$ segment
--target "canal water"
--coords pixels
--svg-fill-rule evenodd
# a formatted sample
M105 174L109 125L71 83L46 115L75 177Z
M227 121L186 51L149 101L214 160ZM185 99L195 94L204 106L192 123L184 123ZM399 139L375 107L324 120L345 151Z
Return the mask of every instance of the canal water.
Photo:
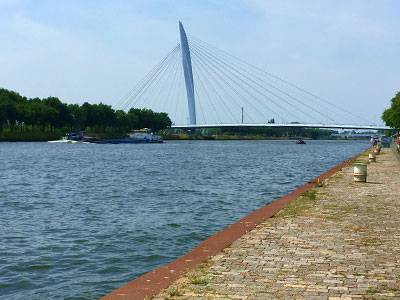
M307 145L296 145L294 141L168 141L163 144L100 145L94 144L12 143L0 143L0 299L97 299L146 272L165 264L188 252L203 240L253 211L282 196L368 147L368 141L307 141Z

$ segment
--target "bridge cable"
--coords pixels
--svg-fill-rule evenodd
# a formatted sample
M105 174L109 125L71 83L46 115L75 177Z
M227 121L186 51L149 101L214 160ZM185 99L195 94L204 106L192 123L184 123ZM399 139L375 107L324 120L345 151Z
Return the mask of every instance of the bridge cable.
M242 59L236 57L212 45L197 38L193 36L190 36L191 38L201 42L205 44L219 52L223 53L225 55L230 57L239 62L247 67L250 67L262 74L276 79L302 92L321 101L342 111L345 112L351 116L367 122L371 122L366 119L351 112L350 112L343 108L334 104L329 101L310 92L291 83L277 76L263 70L242 60ZM298 95L301 95L290 88L289 90L294 92ZM272 81L276 83L278 82L274 81Z
M291 84L288 82L283 80L278 77L264 71L247 63L240 59L233 56L228 53L213 46L208 43L201 40L197 38L193 37L195 40L199 41L204 44L213 49L215 50L213 51L217 53L221 56L225 57L228 56L237 61L242 65L244 65L246 68L253 69L253 71L257 71L259 73L261 72L263 76L272 76L276 78L279 78L282 82L286 82L287 84ZM281 83L277 83L276 81L272 80L269 78L271 81L293 92L298 95L300 95L300 94L292 89L289 88ZM331 105L335 106L327 101L325 101ZM302 90L306 93L308 91ZM320 102L317 103L320 105ZM336 106L337 107L339 108L340 107Z
M225 102L218 92L215 88L213 84L211 84L208 78L209 77L205 75L203 71L201 59L200 62L200 64L198 64L198 68L199 72L201 72L208 84L214 92L217 97L219 98L223 105L229 113L234 121L237 122L237 121L234 116L229 107L230 106L227 106ZM198 60L194 59L192 60L195 65L197 65L197 61ZM233 97L233 99L238 106L240 107L234 99ZM216 82L215 80L214 82L218 84L217 80ZM205 69L207 72L209 74L207 69ZM196 69L195 67L194 69Z
M253 87L247 82L245 81L240 77L231 71L225 66L221 64L221 61L217 60L212 57L209 56L207 52L200 50L203 54L207 56L209 61L210 60L217 64L217 67L220 71L222 67L225 71L226 72L222 72L226 77L228 73L229 74L230 74L246 85L251 89L253 90L262 96L268 99L272 102L277 106L288 113L291 114L291 112L287 110L283 107L281 106L268 96ZM273 111L270 107L267 106L265 102L260 100L259 98L254 96L254 94L251 95L260 103L260 104L266 106L268 110L269 109ZM245 92L249 93L249 89L246 89L231 77L229 77L235 84L240 86ZM296 118L299 116L292 115ZM226 81L224 82L229 85ZM273 113L277 114L276 112Z
M208 124L207 123L202 106L202 101L200 101L201 98L199 97L198 88L198 84L194 85L194 92L196 96L196 100L195 101L199 106L201 113L202 116L204 121L204 124ZM193 65L193 71L195 75L193 79L193 81L195 81L194 78L197 76L196 71L196 70ZM193 60L192 59L192 64L193 64ZM189 44L189 48L190 50L190 46Z
M221 60L209 53L208 53L210 56L218 62L223 64L227 67L223 67L226 71L230 72L235 76L233 72L228 70L227 68L228 68L234 71L262 89L266 91L274 96L279 99L283 101L289 105L291 105L291 103L287 100L284 98L275 93L261 85L251 78L232 67L230 63L226 63L222 60ZM296 109L298 110L312 119L314 119L315 118L303 110L298 108ZM281 106L280 106L274 101L270 98L268 96L268 99L275 103L275 105L279 106L282 110L288 111ZM259 90L255 89L257 92L261 94L265 97L267 97L265 94L260 92ZM208 51L204 50L205 54L206 53ZM235 77L239 78L238 76ZM300 103L303 104L304 106L304 103ZM297 117L296 115L295 118Z
M234 87L225 80L224 77L217 72L214 72L222 82L223 82L233 91L238 95L240 99L242 99L248 104L249 104L252 109L261 116L263 120L267 119L251 102L247 101L247 97L245 97ZM257 100L264 105L275 114L277 114L275 112L259 99L247 89L243 88L243 86L239 83L234 80L233 80L236 84L239 87L246 93ZM233 99L236 104L235 98L231 96L228 95L230 95L214 76L212 72L208 72L209 75L213 77L216 83L220 85L227 95ZM201 53L196 51L198 50L194 46L194 50L198 55L199 60L206 63L206 64L209 63L209 59L208 61ZM218 67L213 71L218 71ZM241 105L238 106L241 107Z
M183 69L181 68L179 68L179 83L178 88L177 92L178 91L176 99L176 104L175 109L174 120L176 123L176 115L178 107L180 93L181 91L181 86L183 86Z
M133 94L138 90L157 72L174 51L176 51L176 45L151 71L129 92L127 96L120 100L118 104L116 105L117 107L122 106L122 105L127 106L126 103L131 99Z
M158 68L154 69L154 72L153 72L149 75L147 79L142 85L138 87L134 94L130 97L129 102L126 102L124 109L126 109L130 104L132 107L136 106L136 105L141 98L148 90L147 90L149 86L151 86L154 81L164 69L166 66L168 62L175 53L176 49L175 47L174 52L173 52L168 55L165 60L163 60L161 64L159 64Z
M259 78L256 78L276 90L290 98L295 101L321 115L334 122L334 120L327 115L317 110L300 100L296 98L282 90ZM268 89L259 84L251 78L247 76L232 67L232 64L241 70L247 73L247 74L254 75L245 69L234 63L230 62L231 63L227 64L230 68L234 70L238 73L243 76L246 76L246 78L250 80L255 84L282 100L283 100L283 98L272 92ZM308 116L312 118L314 118L309 115Z
M170 53L168 53L166 57L158 64L143 78L124 96L120 99L114 107L118 108L118 107L122 106L123 102L124 104L126 100L130 98L130 97L138 87L140 87L143 83L148 77L151 77L151 75L155 70L159 68L159 67L163 62L169 55ZM171 52L174 50L174 49L170 51Z
M199 50L199 48L197 48L197 49L210 59L217 65L221 68L222 68L227 72L239 80L253 90L262 96L268 99L278 107L282 110L289 114L291 114L295 119L299 117L295 115L280 105L270 97L251 86L248 82L244 81L241 77L237 76L236 74L229 70L229 68L224 65L228 65L226 64L221 64L221 62L208 54L208 53L203 50ZM272 109L266 105L267 104L263 101L262 101L256 97L253 96L259 103L265 106L272 111ZM238 85L237 81L233 80L232 77L229 78L232 80ZM245 91L249 93L247 89L244 89L241 85L241 88ZM275 112L274 113L279 116L280 115Z
M235 122L235 118L230 110L228 106L225 105L225 103L221 97L218 92L212 84L211 85L207 77L208 76L204 76L204 73L201 67L199 65L199 68L194 68L197 72L197 70L201 73L202 73L204 77L211 89L213 89L214 92L216 96L220 99L224 106L232 117ZM201 102L202 101L199 101L199 105ZM221 119L221 123L223 123L222 121ZM194 63L194 60L193 61Z
M149 86L151 85L155 78L157 78L168 63L171 59L176 53L179 48L179 43L157 66L157 67L153 69L153 71L148 74L147 79L142 85L138 87L134 94L133 94L125 105L123 109L125 110L127 106L131 105L135 106L137 102Z
M224 86L220 84L220 82L216 79L212 73L208 71L208 70L203 64L201 57L197 57L197 54L195 49L194 51L195 55L193 61L197 66L197 58L199 62L198 66L200 70L204 71L203 74L206 72L208 76L205 76L209 84L214 91L218 98L220 99L224 106L230 113L232 117L235 122L238 122L235 118L229 107L225 102L221 96L217 89L215 89L214 85L209 82L208 77L212 77L214 81L214 83L221 87L221 88L230 99L232 99L235 104L240 108L243 107L236 101L235 97L231 96L228 91L224 88Z
M222 76L215 72L215 73L218 77L221 80L230 87L230 89L234 91L239 97L240 98L245 100L254 110L256 112L264 119L266 119L266 117L255 107L250 103L252 102L248 102L244 96L239 93L237 89L229 84ZM214 76L213 73L209 72L207 73L212 76L217 84L219 84L228 96L233 99L235 103L238 103L234 100L235 98L231 96L230 96L229 92L226 91L226 90L219 82ZM197 56L199 60L203 62L207 62L207 60L203 60L202 57L204 58L202 55L197 52L197 49L193 48L195 54L197 54L200 56ZM249 94L254 97L255 96L242 88L243 90ZM241 85L239 84L238 84L239 86ZM239 107L241 107L240 104Z
M164 80L171 71L171 67L175 62L177 58L177 53L179 52L175 52L171 57L171 58L161 71L152 79L154 79L151 86L150 84L149 86L144 92L141 97L144 100L141 105L144 109L147 105L152 108L152 105L147 103L151 103L154 102L154 106L158 100L156 96L158 90L160 87L159 95L161 92L161 88L160 88L163 82L165 85L165 80ZM152 86L152 88L149 87Z
M167 80L173 78L172 77L172 74L174 70L179 63L179 51L178 51L174 58L170 63L167 68L165 72L165 76L163 77L160 76L160 80L157 82L160 83L158 95L154 97L154 104L153 106L155 110L157 108L156 104L161 101L161 93L165 91L167 83L170 82ZM156 91L156 87L158 88L158 84L157 86L154 87L154 92ZM163 79L163 82L163 86L160 82L162 82L161 79ZM168 79L166 80L164 80L164 79Z
M211 100L207 91L204 87L203 83L200 76L197 76L197 78L199 81L205 92L206 96L214 111L217 118L219 119L220 123L221 125L222 123L222 122L219 115L218 114L212 101ZM195 69L193 69L196 75L197 75L197 70Z
M196 101L197 104L199 104L199 106L204 122L204 124L208 124L207 123L204 113L201 103L201 101ZM199 100L200 97L199 96L197 90L197 86L198 85L194 86L194 91L196 95L196 99ZM194 72L196 72L195 70Z
M179 62L175 64L175 68L174 73L172 80L172 84L170 84L170 89L169 87L168 93L163 105L162 110L164 113L166 106L166 104L169 103L171 92L175 82L176 85L177 77L178 73L180 64L179 65Z

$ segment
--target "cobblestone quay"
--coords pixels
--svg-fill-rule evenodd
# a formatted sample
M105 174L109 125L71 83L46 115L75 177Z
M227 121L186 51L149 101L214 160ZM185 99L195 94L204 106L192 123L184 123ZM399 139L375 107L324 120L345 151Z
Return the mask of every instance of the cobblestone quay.
M259 300L268 299L319 299L323 300L356 299L400 299L400 165L391 149L383 149L376 163L368 163L368 176L367 183L354 183L353 178L353 167L351 163L321 184L294 201L274 217L267 220L240 238L230 246L194 269L184 274L168 288L152 299L162 300L171 299L216 299L220 300L235 299ZM368 152L358 158L356 162L368 162Z

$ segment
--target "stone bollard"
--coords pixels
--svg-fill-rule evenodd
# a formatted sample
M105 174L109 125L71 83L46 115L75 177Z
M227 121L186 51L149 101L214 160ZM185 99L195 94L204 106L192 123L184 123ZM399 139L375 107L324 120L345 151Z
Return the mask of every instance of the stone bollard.
M354 164L354 181L357 182L366 182L367 176L367 165L365 164Z
M374 153L369 153L369 161L372 162L376 162L376 154Z

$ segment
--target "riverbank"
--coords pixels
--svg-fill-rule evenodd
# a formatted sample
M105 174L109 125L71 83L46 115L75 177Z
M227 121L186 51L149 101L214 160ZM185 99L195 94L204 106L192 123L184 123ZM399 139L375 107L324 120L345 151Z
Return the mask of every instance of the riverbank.
M228 135L224 134L216 135L217 134L211 135L204 135L184 134L164 134L162 136L164 140L288 140L289 138L287 137L271 137L259 135ZM290 138L292 139L298 139L296 138ZM309 138L303 138L306 139L311 139Z
M400 166L391 149L383 149L376 162L368 165L368 183L354 183L352 163L325 181L322 186L314 189L296 200L272 218L268 219L218 254L183 275L168 288L152 299L158 300L171 299L325 299L333 300L346 299L400 299L400 293L400 234L398 179L400 175ZM361 156L358 161L367 162L367 156Z
M53 132L49 131L42 132L39 130L34 132L30 131L6 131L0 132L0 142L45 142L49 141L58 140L64 137L68 134L64 131L57 131ZM123 139L129 136L125 133L90 133L91 136L99 138L108 139Z
M37 132L25 132L27 131L22 132L20 131L14 132L6 131L0 132L0 142L45 142L51 140L56 140L60 138L63 134L59 132L47 132L43 133L38 130Z
M314 138L302 136L289 136L291 137L285 136L281 137L264 135L235 135L219 134L207 135L185 134L163 134L162 136L164 140L296 140L300 138L304 140L311 140ZM325 136L320 138L315 138L321 140L367 140L363 138L344 138L336 136L328 137Z
M8 131L9 132L0 132L0 142L40 142L52 140L57 140L64 136L67 133L59 132L46 132L44 133L39 131L35 132L29 132L25 131L23 132L17 131L12 132ZM164 134L162 136L164 140L289 140L288 137L271 137L255 135L242 136L238 135L202 135L180 134ZM101 133L97 133L93 135L100 138L112 139L115 138L124 138L128 135L123 133L113 134ZM290 139L298 139L298 137L291 137ZM302 138L306 140L310 140L312 138Z
M291 136L289 137L285 136L281 137L261 135L228 135L224 134L216 135L218 134L207 135L183 134L164 134L162 136L164 140L296 140L300 138L304 140L314 140L310 137L298 136ZM367 140L360 138L348 138L348 139L337 137L324 137L316 139L320 140Z
M383 149L377 163L369 165L369 178L367 183L357 184L353 182L353 162L368 161L368 152L363 153L358 159L337 166L284 197L279 199L246 217L203 242L191 252L170 264L153 271L131 282L110 294L103 299L116 299L114 295L125 294L124 299L141 299L155 295L154 291L170 283L182 270L192 268L190 272L171 285L167 290L154 299L174 299L173 295L181 295L176 299L266 299L278 299L282 294L271 292L294 293L289 284L299 281L304 289L293 289L306 297L301 299L326 299L346 295L345 290L352 294L351 298L361 298L357 289L368 283L372 289L365 288L364 293L380 291L384 290L386 281L388 291L396 292L398 288L395 281L386 277L382 278L380 290L373 290L374 286L368 279L378 276L382 269L391 276L392 268L385 270L383 266L375 266L385 248L390 248L389 257L398 255L399 249L391 249L392 244L396 245L396 231L400 226L399 222L391 229L390 224L399 212L396 193L396 182L392 180L400 175L398 166L391 149ZM375 239L377 233L384 232L385 227L390 228L388 238L383 237L384 244L368 244ZM341 282L349 285L341 290L340 285L329 281L333 278L342 278L347 271L349 280ZM327 285L326 292L312 291L322 286L311 282L321 278L321 284ZM273 215L273 219L269 219L262 226L241 237L243 234ZM288 224L295 224L294 228L304 230L304 239L297 239L302 233L292 229ZM284 211L276 215L281 208L296 198L299 198ZM358 268L358 262L361 258L370 264L364 268ZM356 237L356 242L348 245L341 244L348 233L350 243ZM375 225L377 218L382 226L368 230L368 224ZM193 268L197 263L206 260L208 255L214 258ZM372 249L356 249L359 244L372 247ZM279 285L262 285L262 279ZM342 269L348 262L354 269ZM300 278L295 277L299 269L304 276ZM288 283L279 275L288 274ZM388 210L380 208L386 204L390 204ZM273 231L267 222L275 223ZM370 254L372 250L372 259L364 258ZM272 273L272 279L267 275L269 269ZM306 266L317 266L307 271ZM252 290L259 285L261 290ZM217 254L219 248L225 250ZM324 182L317 184L334 175ZM373 246L380 246L377 250ZM352 251L356 252L353 258Z
M296 140L300 138L304 140L312 140L312 137L298 136L292 136L288 137L286 136L280 137L264 135L239 135L217 134L208 135L194 134L163 134L159 132L155 133L162 136L164 140ZM67 134L65 131L57 131L53 132L49 131L43 132L39 130L34 132L30 131L6 131L0 132L0 142L36 142L54 140L59 139ZM108 139L119 139L124 138L128 135L125 133L106 133L93 133L93 136ZM347 140L339 137L324 137L316 139L325 140ZM364 140L362 139L348 139L351 140Z
M167 141L170 140L296 140L300 138L304 140L312 140L311 138L303 137L293 137L289 138L285 137L279 138L275 137L255 136L241 136L219 135L203 136L184 134L179 135L162 135L163 139ZM64 135L56 133L36 134L12 134L5 133L7 134L0 134L0 142L46 142L52 140L56 140L60 139ZM123 134L114 135L100 134L96 134L96 137L112 139L113 138L124 138L127 136ZM322 140L346 140L344 139L333 138L331 139L319 139ZM361 140L359 139L351 139L354 140Z
M389 149L383 149L376 162L368 165L368 183L353 183L353 162L346 166L342 165L328 173L336 173L321 184L314 180L299 189L303 195L273 217L268 219L215 255L203 243L199 245L211 258L182 275L165 290L153 298L158 300L171 299L336 299L393 299L400 296L400 261L399 235L400 223L397 217L400 212L396 178L400 177L400 169L394 153ZM156 274L156 270L146 275L125 286L103 298L106 299L143 299L145 294L153 296L151 291L164 284L160 282L152 282L151 273ZM179 264L164 267L164 281L168 281L179 269ZM185 256L181 259L180 264L189 264L197 258ZM252 229L252 223L244 219L239 223ZM367 155L362 155L356 161L367 161ZM222 235L210 243L215 244L220 242ZM316 187L310 191L304 193L311 185ZM321 182L325 176L320 176Z

